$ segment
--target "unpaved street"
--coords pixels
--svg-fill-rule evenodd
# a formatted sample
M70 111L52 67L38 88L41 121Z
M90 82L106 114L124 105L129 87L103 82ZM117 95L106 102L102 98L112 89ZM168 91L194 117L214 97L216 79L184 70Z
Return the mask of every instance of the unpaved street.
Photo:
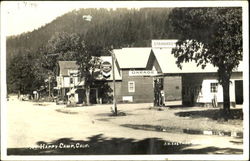
M45 144L60 144L61 142L65 144L79 143L88 145L76 154L113 154L160 153L206 153L242 153L243 146L242 142L242 138L230 136L213 135L208 132L208 135L200 134L183 133L180 129L184 128L193 129L209 130L212 126L214 130L225 130L229 128L242 133L242 123L237 122L233 125L221 123L205 118L196 119L185 117L179 117L176 113L178 112L197 109L168 109L161 111L154 109L149 109L151 104L118 104L118 109L126 114L126 116L113 117L110 111L111 105L95 105L86 107L66 108L65 105L55 105L55 103L43 103L23 101L19 101L15 97L11 97L8 103L8 118L7 122L8 132L8 149L18 149L33 148ZM75 154L74 149L70 151L54 151L52 147L50 153L64 153ZM153 128L158 126L166 127L160 130ZM15 151L10 153L15 155Z

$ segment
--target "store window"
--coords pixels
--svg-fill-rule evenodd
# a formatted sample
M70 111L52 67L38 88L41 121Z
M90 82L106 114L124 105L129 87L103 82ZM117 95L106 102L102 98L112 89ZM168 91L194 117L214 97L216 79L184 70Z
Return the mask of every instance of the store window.
M218 83L211 83L210 86L210 92L213 93L217 93L218 91Z
M129 81L128 84L128 92L135 92L135 82L133 81Z

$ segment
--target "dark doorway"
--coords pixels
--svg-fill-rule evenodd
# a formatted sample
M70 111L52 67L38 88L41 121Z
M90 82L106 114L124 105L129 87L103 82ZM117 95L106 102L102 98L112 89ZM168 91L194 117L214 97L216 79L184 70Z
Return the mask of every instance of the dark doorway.
M235 98L236 104L243 104L243 80L235 80Z
M163 90L163 80L164 82L163 78L155 78L154 81L154 106L163 106L164 102L163 97L161 93Z
M83 103L84 102L86 98L85 97L85 90L83 89L77 89L77 91L76 91L78 94L78 103Z
M93 104L97 104L98 93L97 88L91 88L90 91L90 103Z

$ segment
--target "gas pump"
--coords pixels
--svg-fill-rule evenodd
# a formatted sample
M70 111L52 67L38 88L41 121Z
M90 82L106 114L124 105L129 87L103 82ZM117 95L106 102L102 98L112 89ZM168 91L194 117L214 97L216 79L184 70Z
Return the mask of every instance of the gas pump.
M165 97L164 90L161 90L160 92L160 96L159 100L160 98L159 105L161 106L165 106Z
M157 78L155 79L154 80L154 106L164 106L165 98L163 87L163 78Z

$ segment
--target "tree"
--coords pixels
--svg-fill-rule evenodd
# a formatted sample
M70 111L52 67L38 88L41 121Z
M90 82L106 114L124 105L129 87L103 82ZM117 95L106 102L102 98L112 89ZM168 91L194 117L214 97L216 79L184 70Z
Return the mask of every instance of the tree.
M25 54L19 54L14 57L11 61L10 64L7 69L7 78L8 92L12 92L20 94L32 94L32 91L40 88L40 86L44 84L44 80L45 76L42 69L41 64L38 58L35 57L33 53L29 53L27 50Z
M95 78L94 75L95 72L98 67L99 63L99 59L100 58L92 56L94 55L93 51L98 51L96 50L90 50L91 48L90 47L86 47L85 43L81 35L75 33L71 34L64 32L60 33L57 33L51 37L45 49L45 53L43 49L43 51L45 55L44 60L44 64L45 68L50 69L54 74L55 77L56 75L56 63L61 60L62 61L76 61L79 66L79 74L81 81L84 81L84 86L86 98L86 103L89 104L90 102L90 88L93 83ZM101 54L96 54L99 55Z
M82 51L81 40L82 42L81 38L78 34L72 33L72 34L64 32L57 32L51 37L46 45L47 46L40 47L39 52L41 56L40 57L42 64L43 68L47 71L47 79L50 78L51 89L53 89L53 85L57 84L56 83L57 65L58 61L76 61L76 54Z
M95 56L91 56L94 54L90 51L86 50L85 42L83 40L81 43L82 49L81 47L81 52L78 52L76 58L77 64L79 65L80 77L84 82L85 93L86 99L86 104L89 105L90 103L90 88L93 84L95 79L95 74L98 68L99 70L100 68L100 61L99 57Z
M197 66L202 66L204 69L208 62L212 64L216 67L218 67L218 82L222 85L223 89L223 106L224 116L226 120L230 114L230 99L229 92L230 78L234 69L236 69L242 59L242 8L234 8L179 8L173 9L172 13L169 16L171 24L175 33L179 33L179 39L176 44L176 48L172 52L177 59L176 63L181 69L181 63L184 62L195 61L197 64Z

